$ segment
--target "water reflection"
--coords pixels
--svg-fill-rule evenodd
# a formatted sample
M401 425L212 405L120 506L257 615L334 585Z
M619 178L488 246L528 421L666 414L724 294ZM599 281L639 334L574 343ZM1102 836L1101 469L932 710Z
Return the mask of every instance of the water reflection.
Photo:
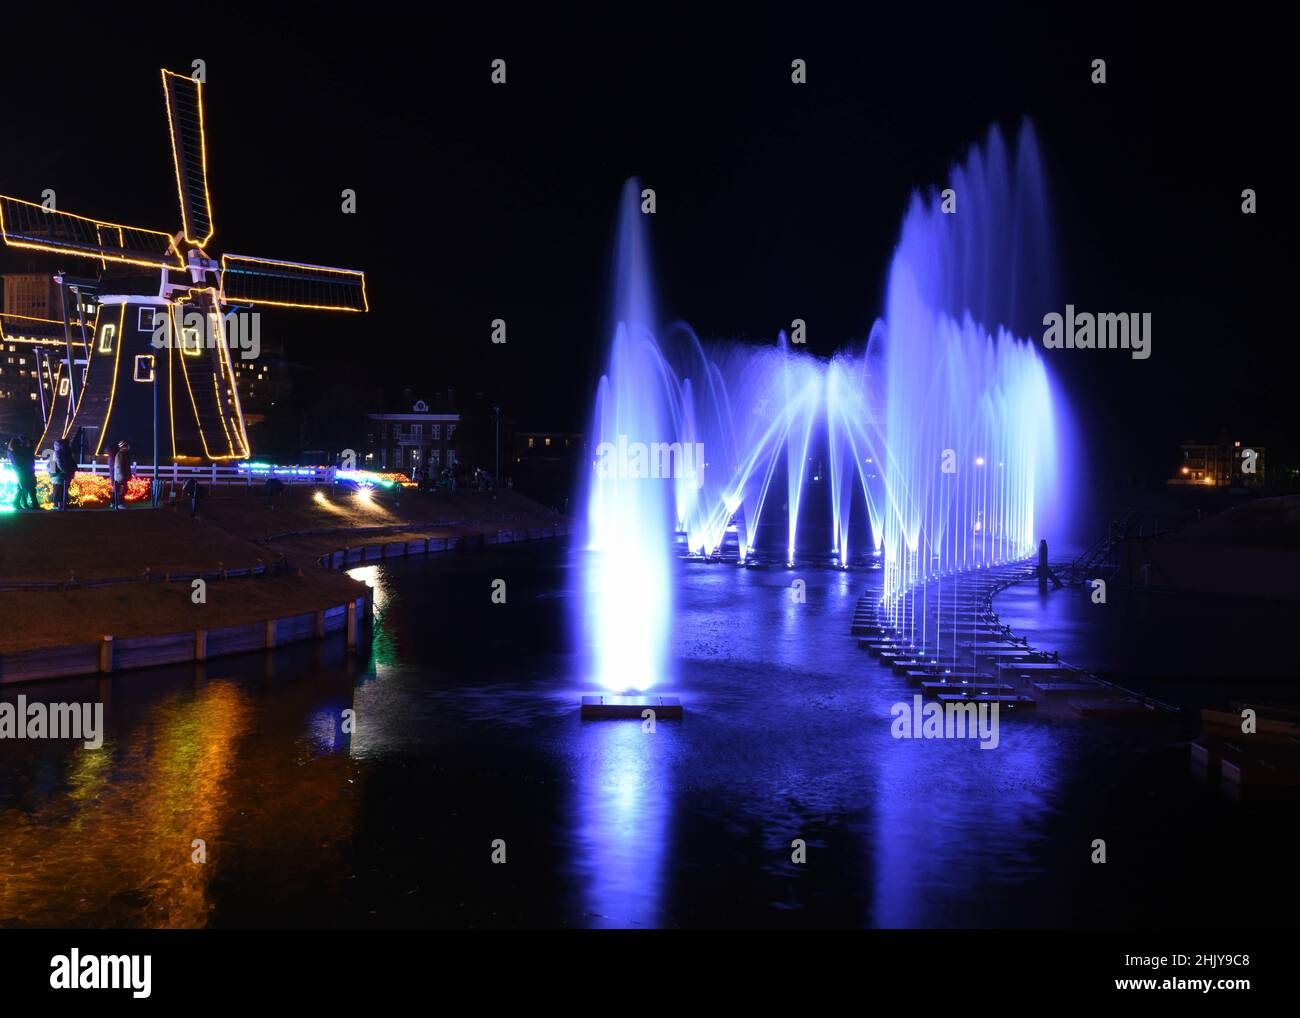
M389 613L391 608L401 608L400 596L394 604L390 605L394 593L388 573L378 565L365 565L346 570L348 576L365 584L372 589L372 628L373 632L372 653L377 665L391 666L399 660L399 649L396 642L399 627L389 623Z
M47 795L34 811L5 808L0 823L0 922L39 925L80 925L90 918L96 925L174 928L205 926L211 906L207 891L215 867L192 861L195 839L203 840L209 853L219 854L225 825L232 808L229 781L237 744L249 721L247 697L232 683L212 683L187 696L174 695L154 706L148 725L137 728L129 740L107 740L102 750L73 749L66 759L66 795ZM62 889L59 895L47 895L52 885Z
M875 771L876 822L874 842L867 847L874 871L874 912L870 922L877 927L900 928L996 924L1001 914L1001 895L1041 872L1035 860L1044 817L1049 814L1059 780L1060 733L1044 723L1018 717L1000 724L1001 742L996 750L981 750L975 740L898 741L877 756Z
M664 924L663 886L665 859L672 818L672 798L667 792L665 756L674 737L667 723L658 723L656 732L647 732L636 720L584 723L581 736L584 757L580 763L574 811L576 870L587 925L598 928L654 927Z
M106 738L101 750L87 750L78 743L38 740L0 744L0 927L23 926L196 928L217 922L279 924L303 920L305 898L336 892L346 879L358 789L341 723L342 710L350 705L351 680L336 681L338 657L318 645L201 666L122 674L110 680L40 684L23 688L29 699L62 702L105 701ZM282 672L311 676L311 682L286 682Z

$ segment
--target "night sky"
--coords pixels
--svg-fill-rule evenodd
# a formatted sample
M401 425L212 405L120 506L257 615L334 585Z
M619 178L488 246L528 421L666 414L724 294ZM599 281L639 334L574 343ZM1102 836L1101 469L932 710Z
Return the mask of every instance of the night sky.
M1141 363L1122 351L1044 351L1086 428L1095 471L1116 483L1167 476L1181 439L1214 439L1222 429L1268 447L1274 465L1291 443L1294 389L1272 298L1291 291L1274 247L1285 195L1275 169L1282 66L1260 49L1281 36L1256 22L1201 30L1029 12L955 19L928 8L909 23L862 9L847 22L793 17L793 5L713 21L687 8L675 15L655 6L590 17L513 16L496 8L476 22L340 9L192 17L179 8L137 19L115 13L107 24L88 9L74 27L51 27L63 14L9 22L0 82L5 107L0 192L35 200L53 186L64 210L171 232L178 221L158 67L186 72L196 57L207 61L209 171L218 233L208 249L365 268L373 313L367 317L267 312L262 333L284 340L296 369L300 413L356 393L446 390L500 400L521 426L582 430L607 333L610 252L619 186L633 173L658 192L652 239L662 315L689 321L702 336L768 342L796 316L808 321L810 349L823 355L866 335L881 310L884 277L910 190L943 183L949 166L996 123L1010 140L1023 116L1033 119L1047 166L1062 299L1083 310L1152 312L1153 357ZM1240 214L1242 188L1258 190L1260 214ZM6 270L50 263L5 250ZM790 60L807 59L809 84L790 84ZM1090 84L1090 61L1107 59L1109 84ZM358 191L358 215L340 214L341 189ZM490 344L490 321L507 319L509 343ZM490 84L490 62L508 60L508 85Z

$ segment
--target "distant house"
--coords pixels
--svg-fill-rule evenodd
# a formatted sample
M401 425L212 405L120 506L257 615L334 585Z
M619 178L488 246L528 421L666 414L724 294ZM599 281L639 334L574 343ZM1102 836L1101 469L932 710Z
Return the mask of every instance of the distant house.
M368 413L369 438L364 466L371 469L403 472L411 476L415 471L426 477L458 462L455 436L461 417L448 401L428 402L418 399L406 409Z
M584 434L559 431L515 431L512 437L511 472L516 488L525 494L543 503L564 511L568 510L583 460L587 454Z
M1187 441L1180 446L1180 460L1174 475L1167 483L1173 486L1201 486L1234 488L1263 486L1265 482L1265 450L1263 446L1244 444L1240 440L1229 441L1222 438L1216 445Z

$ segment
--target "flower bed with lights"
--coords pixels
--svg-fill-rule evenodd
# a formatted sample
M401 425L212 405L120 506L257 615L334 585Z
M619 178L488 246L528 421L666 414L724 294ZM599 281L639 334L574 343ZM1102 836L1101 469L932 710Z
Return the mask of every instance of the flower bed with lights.
M73 507L94 508L111 505L111 484L106 476L79 474L74 477L69 494L69 504ZM14 502L17 491L16 479L10 464L4 462L0 467L0 513L14 512ZM150 498L150 478L137 476L127 482L126 501L130 503L147 502ZM40 508L53 509L53 487L43 466L39 464L37 474L37 489Z
M416 483L400 472L377 472L365 470L338 470L335 475L336 480L340 482L351 483L358 487L367 488L379 487L390 488L397 486L406 487L416 487Z

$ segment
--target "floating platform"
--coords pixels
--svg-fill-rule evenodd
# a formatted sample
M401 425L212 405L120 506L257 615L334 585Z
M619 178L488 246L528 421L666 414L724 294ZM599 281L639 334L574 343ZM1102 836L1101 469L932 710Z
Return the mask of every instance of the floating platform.
M888 662L893 671L899 675L905 675L914 671L926 671L933 670L941 673L947 668L955 667L953 663L939 660L907 658L895 660Z
M1221 757L1220 770L1222 783L1245 786L1300 787L1300 756L1294 752L1272 753L1261 753L1257 750L1236 752L1225 749Z
M879 658L882 662L889 663L905 660L920 660L927 664L935 664L952 658L943 658L941 649L921 647L917 646L894 649L885 649L879 650L873 655Z
M860 648L866 649L876 656L887 653L899 654L904 653L910 654L925 653L926 648L904 642L898 642L887 640L875 640L866 639L858 641Z
M973 694L986 695L997 695L1014 694L1015 690L1013 686L996 683L981 683L977 681L966 682L960 680L947 682L939 681L921 681L920 686L924 694L928 695L951 694L958 694L968 698Z
M1099 717L1116 718L1145 716L1154 714L1154 710L1146 705L1143 701L1131 698L1111 698L1091 701L1069 701L1069 707L1081 717Z
M997 666L999 674L1034 676L1046 678L1050 676L1078 674L1069 668L1054 662L1028 662L1020 663L1001 664Z
M919 684L923 682L944 679L951 683L992 681L992 677L986 674L968 670L957 670L947 671L941 668L927 668L907 671L905 675L910 684Z
M978 694L974 695L952 694L938 694L937 699L942 703L996 703L1003 707L1014 708L1031 709L1036 707L1036 702L1031 697L1013 694Z
M987 647L972 651L972 655L977 657L1000 658L1010 661L1017 661L1025 663L1045 663L1051 661L1050 657L1044 653L1032 651L1025 648L1003 647Z
M1240 710L1252 709L1256 711L1256 735L1272 740L1286 741L1300 739L1300 723L1267 716L1265 712L1274 709L1269 707L1254 707L1248 704L1234 705L1237 709L1235 713L1203 708L1201 712L1202 724L1217 731L1228 731L1235 735L1242 734L1243 719Z
M644 710L653 710L656 720L682 719L684 711L678 697L662 696L596 694L581 697L580 716L584 719L642 719Z

